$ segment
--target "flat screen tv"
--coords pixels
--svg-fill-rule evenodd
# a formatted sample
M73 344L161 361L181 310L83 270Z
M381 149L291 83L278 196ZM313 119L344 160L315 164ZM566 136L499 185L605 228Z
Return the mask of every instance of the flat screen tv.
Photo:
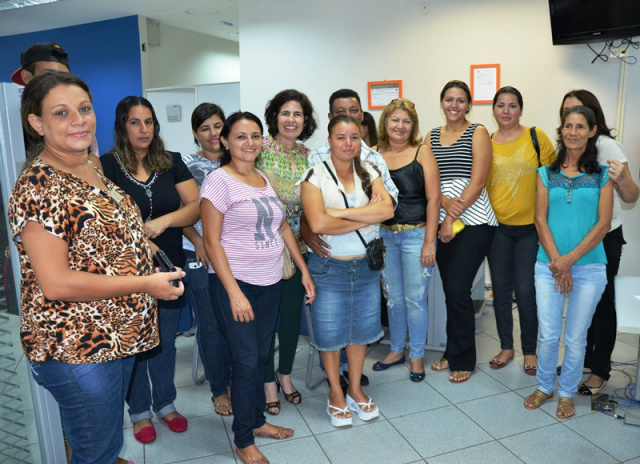
M606 41L632 37L640 35L640 0L549 0L550 15L553 43L554 45L577 44Z

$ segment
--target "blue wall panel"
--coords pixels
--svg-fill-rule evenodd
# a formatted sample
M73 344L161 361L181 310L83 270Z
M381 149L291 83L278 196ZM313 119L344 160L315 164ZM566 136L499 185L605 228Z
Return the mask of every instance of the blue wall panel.
M50 30L10 36L0 37L0 48L3 52L3 58L0 62L0 81L9 82L11 74L20 66L20 52L37 42L58 42L69 55L71 72L77 75L87 82L92 91L97 119L97 131L96 135L101 153L108 151L113 146L113 130L115 107L122 98L129 95L142 95L142 83L138 20L137 15L122 18Z

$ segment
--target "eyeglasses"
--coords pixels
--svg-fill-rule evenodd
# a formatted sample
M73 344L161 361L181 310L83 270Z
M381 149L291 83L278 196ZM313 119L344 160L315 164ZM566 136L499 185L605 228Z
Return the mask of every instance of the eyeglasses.
M405 105L413 109L415 108L415 104L412 102L406 99L405 99L398 98L391 101L392 104Z

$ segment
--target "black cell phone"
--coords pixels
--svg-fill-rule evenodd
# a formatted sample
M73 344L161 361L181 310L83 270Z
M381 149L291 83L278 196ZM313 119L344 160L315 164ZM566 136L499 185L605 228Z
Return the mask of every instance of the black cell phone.
M161 272L174 272L177 270L166 254L162 250L158 250L155 255L155 260ZM175 287L179 287L179 278L169 282Z

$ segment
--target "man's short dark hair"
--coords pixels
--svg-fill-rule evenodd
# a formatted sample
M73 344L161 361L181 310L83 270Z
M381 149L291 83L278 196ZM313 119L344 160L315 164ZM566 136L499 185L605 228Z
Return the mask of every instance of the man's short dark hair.
M357 92L353 90L349 89L340 89L331 94L329 101L330 111L333 115L333 104L336 99L347 98L355 98L358 102L361 108L362 107L360 98Z

